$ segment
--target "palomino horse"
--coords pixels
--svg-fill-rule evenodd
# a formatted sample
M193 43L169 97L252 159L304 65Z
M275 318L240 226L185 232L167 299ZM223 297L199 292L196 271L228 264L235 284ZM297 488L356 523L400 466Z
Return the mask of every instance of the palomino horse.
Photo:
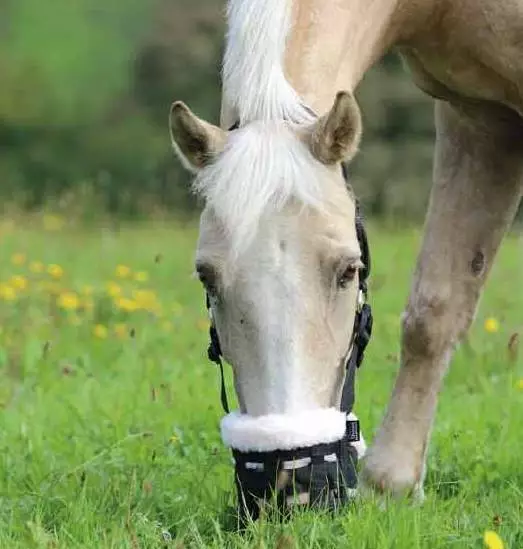
M454 348L472 322L480 293L503 236L512 221L523 193L523 0L230 0L227 13L228 31L224 62L221 128L200 120L180 101L172 105L171 132L176 150L186 164L197 173L195 188L205 199L195 266L210 297L211 308L225 358L232 364L240 410L222 420L222 436L229 445L240 450L264 452L329 443L341 436L340 398L347 347L357 310L358 272L362 266L355 224L355 201L344 185L339 163L349 161L357 151L361 133L360 112L352 94L369 67L395 46L403 58L417 86L435 99L436 141L433 185L423 241L402 323L401 366L387 412L369 450L363 458L362 482L380 492L423 494L426 454L439 391Z

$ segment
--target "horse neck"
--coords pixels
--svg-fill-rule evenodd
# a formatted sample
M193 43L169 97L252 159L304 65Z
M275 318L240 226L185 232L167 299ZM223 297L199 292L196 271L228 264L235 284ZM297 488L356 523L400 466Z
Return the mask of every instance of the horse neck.
M286 46L282 61L286 79L306 104L317 113L324 113L330 108L336 92L342 89L353 91L368 69L394 45L408 40L422 24L427 15L427 7L434 4L434 0L271 0L275 2L289 2L292 24L286 40ZM221 123L223 128L232 125L238 117L224 95L222 102ZM263 29L248 29L263 36ZM272 1L265 0L268 11ZM229 0L230 5L241 0ZM262 0L252 0L255 5ZM276 19L272 24L277 25Z
M331 105L336 92L342 89L353 91L369 68L397 43L407 38L413 31L413 20L416 13L418 1L410 1L407 10L405 0L296 0L294 6L294 24L288 40L285 62L287 78L307 104L317 112L325 112Z

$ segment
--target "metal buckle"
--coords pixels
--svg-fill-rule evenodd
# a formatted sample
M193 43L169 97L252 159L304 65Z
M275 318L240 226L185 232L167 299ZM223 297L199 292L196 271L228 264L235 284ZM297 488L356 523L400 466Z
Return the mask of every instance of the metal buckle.
M366 302L365 294L363 290L359 289L358 293L357 302L357 312L360 314Z

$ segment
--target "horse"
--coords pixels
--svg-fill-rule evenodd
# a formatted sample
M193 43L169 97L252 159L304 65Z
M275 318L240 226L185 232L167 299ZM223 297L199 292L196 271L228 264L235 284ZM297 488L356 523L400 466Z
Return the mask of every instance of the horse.
M227 33L223 64L222 100L219 127L197 117L182 101L172 104L169 130L174 148L184 164L195 173L194 188L204 200L196 257L196 271L208 294L214 323L224 357L231 365L240 409L222 419L222 437L227 444L238 450L263 452L330 443L343 435L344 414L339 407L346 371L345 364L359 306L363 248L357 234L357 209L354 194L347 190L341 169L358 153L362 131L361 114L354 94L365 73L390 50L399 53L414 83L434 101L436 133L432 187L421 246L414 270L410 293L402 316L400 366L386 412L368 450L360 440L360 485L379 494L407 495L423 501L427 454L438 398L453 352L471 325L483 287L502 239L515 217L523 189L523 0L228 0Z

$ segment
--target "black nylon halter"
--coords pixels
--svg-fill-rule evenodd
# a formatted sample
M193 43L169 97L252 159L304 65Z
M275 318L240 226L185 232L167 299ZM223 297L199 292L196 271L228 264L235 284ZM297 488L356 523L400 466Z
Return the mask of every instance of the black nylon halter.
M239 511L242 524L249 518L257 520L260 510L260 502L275 493L279 510L285 510L293 498L305 496L306 501L298 501L312 505L323 505L334 508L348 502L350 490L357 486L356 466L358 459L356 448L351 444L360 440L359 421L347 419L345 434L340 440L327 444L319 444L287 451L277 450L270 452L244 452L232 449L235 465L235 479L239 500ZM356 200L356 230L363 266L359 273L358 301L353 330L348 347L348 357L345 364L346 369L340 404L340 411L349 414L353 409L355 397L355 372L361 366L372 331L373 320L371 308L367 301L368 288L367 283L371 267L370 251L359 205ZM209 298L206 294L206 305L211 317L209 336L208 358L218 366L220 371L220 398L224 413L230 413L225 382L220 342L212 316ZM342 162L343 179L348 183L348 166ZM237 129L240 124L236 124L229 129ZM282 483L282 473L287 479Z

